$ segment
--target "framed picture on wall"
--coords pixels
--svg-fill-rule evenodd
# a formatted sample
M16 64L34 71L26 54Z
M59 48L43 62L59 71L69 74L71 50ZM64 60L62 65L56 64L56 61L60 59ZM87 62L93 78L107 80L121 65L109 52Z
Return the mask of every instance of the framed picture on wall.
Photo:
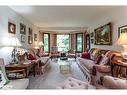
M26 26L24 24L20 23L20 34L24 34L25 36L26 32Z
M112 43L112 27L111 23L109 23L105 25L98 28L94 30L95 32L95 36L94 41L95 39L95 45L111 45Z
M21 42L24 43L25 43L25 35L21 35Z
M33 32L32 34L32 29L30 27L28 32L29 34L28 35L32 36Z
M91 39L91 44L94 44L94 39Z
M120 37L120 34L123 33L127 32L127 25L125 25L118 28L118 37Z
M37 34L34 34L34 41L37 41Z
M14 23L8 22L8 33L16 34L16 25Z
M28 44L32 44L33 43L33 39L32 36L28 36Z
M90 33L90 36L91 38L94 37L94 32Z

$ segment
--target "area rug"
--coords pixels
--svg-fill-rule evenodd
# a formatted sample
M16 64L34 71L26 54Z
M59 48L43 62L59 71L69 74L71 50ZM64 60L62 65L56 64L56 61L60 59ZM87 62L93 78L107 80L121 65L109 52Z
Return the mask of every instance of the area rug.
M66 78L71 77L87 82L86 78L85 77L81 71L80 70L78 66L79 65L77 65L75 60L69 60L71 65L71 73L67 74L64 74L60 73L59 66L60 65L56 63L59 61L55 60L51 60L53 61L50 60L50 68L44 75L41 75L34 77L33 76L29 77L30 81L28 88L29 89L56 89L56 87L62 83ZM90 88L93 88L91 85Z

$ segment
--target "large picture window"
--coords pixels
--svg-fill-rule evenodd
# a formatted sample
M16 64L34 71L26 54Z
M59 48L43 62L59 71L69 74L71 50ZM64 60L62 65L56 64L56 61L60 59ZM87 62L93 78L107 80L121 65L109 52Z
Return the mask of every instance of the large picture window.
M44 33L43 35L44 47L44 52L50 52L50 35L48 33Z
M67 52L69 49L69 35L57 35L57 41L58 51L60 51Z
M82 52L83 50L83 34L81 33L77 33L76 36L76 52Z

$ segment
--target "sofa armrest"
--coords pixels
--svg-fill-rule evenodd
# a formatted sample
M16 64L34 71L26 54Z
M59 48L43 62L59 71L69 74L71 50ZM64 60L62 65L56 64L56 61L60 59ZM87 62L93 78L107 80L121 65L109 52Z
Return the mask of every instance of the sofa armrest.
M107 65L97 65L95 66L97 71L102 73L106 73L111 72L111 66Z

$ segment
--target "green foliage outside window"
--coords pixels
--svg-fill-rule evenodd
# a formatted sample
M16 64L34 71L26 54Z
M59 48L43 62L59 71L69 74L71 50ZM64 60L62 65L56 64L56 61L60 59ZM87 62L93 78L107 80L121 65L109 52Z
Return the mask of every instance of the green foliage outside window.
M60 51L67 52L69 49L69 35L57 35L57 41L58 51Z
M49 38L48 34L44 34L44 52L49 52L49 43L48 38L49 40L48 36Z
M82 34L77 34L77 43L76 48L77 46L76 51L78 52L82 52L83 45L82 44L83 39L82 38Z

